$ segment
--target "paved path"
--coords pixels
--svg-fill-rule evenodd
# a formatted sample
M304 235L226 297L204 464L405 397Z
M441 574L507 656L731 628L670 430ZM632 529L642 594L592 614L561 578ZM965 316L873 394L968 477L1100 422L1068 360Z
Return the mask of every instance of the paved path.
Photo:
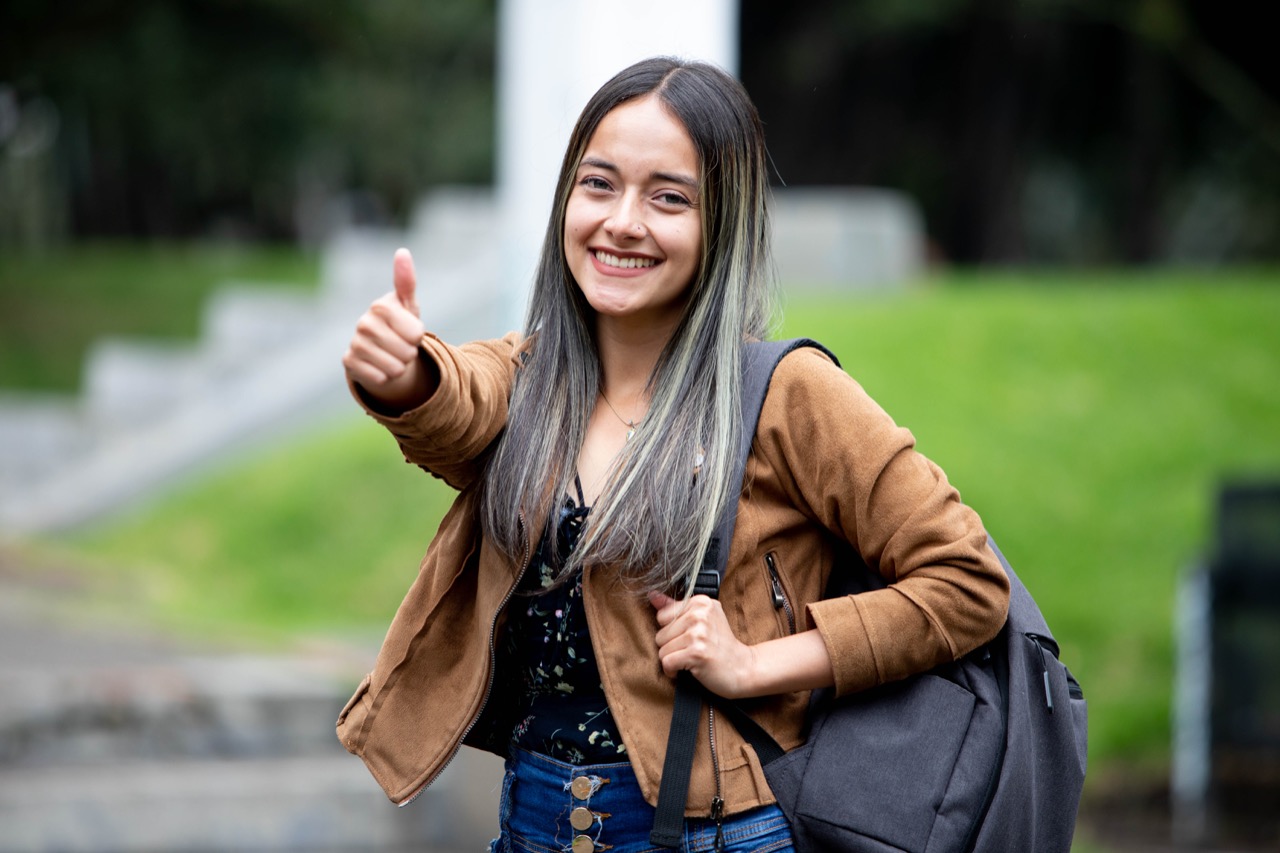
M343 752L333 734L333 718L373 651L332 649L300 655L262 655L193 645L143 629L130 620L126 597L108 585L90 583L83 574L0 544L0 828L0 851L358 850L439 853L483 849L495 805L496 764L467 750L454 768L412 806L398 810L387 801L359 760Z

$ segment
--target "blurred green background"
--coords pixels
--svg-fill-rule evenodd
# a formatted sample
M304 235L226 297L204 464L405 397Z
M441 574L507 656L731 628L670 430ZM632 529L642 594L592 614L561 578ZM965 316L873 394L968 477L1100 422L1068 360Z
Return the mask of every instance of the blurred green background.
M821 339L941 465L984 518L1040 603L1091 703L1089 796L1168 784L1174 595L1179 576L1208 549L1215 492L1226 481L1280 476L1280 76L1260 28L1238 5L1178 0L1079 2L972 0L783 4L743 0L740 74L764 117L779 185L880 185L907 191L922 207L929 243L929 274L896 293L790 291L783 331ZM315 288L323 242L338 224L402 225L415 200L438 184L486 184L493 179L495 3L466 0L306 3L291 0L73 3L7 2L0 11L0 389L75 391L86 348L106 333L178 338L195 334L204 296L233 277ZM152 506L23 548L69 556L80 569L130 589L138 617L183 633L277 646L320 635L377 640L405 589L451 495L401 461L390 438L360 419L242 458Z

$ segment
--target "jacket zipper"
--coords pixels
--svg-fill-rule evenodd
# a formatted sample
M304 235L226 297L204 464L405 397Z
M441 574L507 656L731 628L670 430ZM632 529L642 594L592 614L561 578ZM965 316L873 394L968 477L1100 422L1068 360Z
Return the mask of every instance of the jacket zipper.
M794 634L796 630L796 621L794 611L781 583L780 575L776 566L775 554L769 551L765 556L766 565L769 572L772 588L774 609L784 609L790 634Z
M715 786L715 792L711 804L710 816L715 821L716 829L714 848L717 853L724 850L723 819L724 813L724 801L722 797L722 782L715 735L715 707L708 703L708 718L709 740Z
M518 587L532 559L532 548L526 536L525 545L525 552L520 569L515 580L492 617L489 630L489 651L490 663L488 680L480 707L475 715L464 730L449 756L439 770L419 788L398 806L402 808L413 802L447 769L459 752L467 737L482 716L491 694L496 675L496 623ZM525 528L522 511L518 518L519 529L523 532Z

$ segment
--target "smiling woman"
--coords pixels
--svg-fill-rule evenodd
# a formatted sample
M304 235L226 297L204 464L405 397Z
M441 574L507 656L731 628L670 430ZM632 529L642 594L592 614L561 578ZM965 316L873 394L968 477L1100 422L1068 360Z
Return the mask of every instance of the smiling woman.
M460 489L389 632L382 656L339 718L339 737L366 762L393 801L409 801L436 777L464 742L507 758L500 833L490 850L649 851L678 674L686 670L708 690L727 699L751 698L754 720L787 750L802 743L810 689L833 686L843 694L909 675L966 654L994 636L1005 616L1009 587L979 520L941 473L848 375L816 349L797 350L778 365L754 436L742 436L745 342L765 338L770 318L767 187L762 126L752 103L736 79L704 63L653 58L624 69L591 97L574 129L562 166L523 333L455 347L423 332L412 262L405 251L394 258L394 288L361 317L344 361L356 398L395 435L406 458ZM688 850L791 851L790 826L741 733L704 715L687 793L675 796L674 821L685 833L655 830L653 842ZM882 573L890 588L854 599L820 600L843 540ZM706 553L727 548L726 580L718 600L692 592ZM722 508L739 506L732 542L711 543ZM734 466L745 437L752 449L747 490Z

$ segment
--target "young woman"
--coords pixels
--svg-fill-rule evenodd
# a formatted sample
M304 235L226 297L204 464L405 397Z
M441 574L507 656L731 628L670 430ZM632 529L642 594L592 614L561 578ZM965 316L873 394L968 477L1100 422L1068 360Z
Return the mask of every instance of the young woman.
M712 692L748 703L753 716L786 749L800 744L809 690L830 685L843 694L910 675L965 654L996 635L1007 611L1008 587L979 519L914 443L843 371L815 349L797 350L780 363L761 414L744 483L731 477L741 418L742 342L765 337L770 318L766 161L761 123L745 91L731 76L706 64L654 58L625 69L596 92L577 122L565 155L523 334L455 347L423 332L411 259L402 249L394 259L394 290L363 315L343 363L357 399L395 435L406 458L460 490L389 632L376 665L342 713L338 734L398 803L412 799L436 777L464 742L507 757L495 850L648 850L678 671L687 670ZM751 748L727 722L705 712L686 807L686 850L790 850L790 833ZM686 594L725 502L740 502L720 599ZM821 601L840 539L849 543L890 582L884 591Z

